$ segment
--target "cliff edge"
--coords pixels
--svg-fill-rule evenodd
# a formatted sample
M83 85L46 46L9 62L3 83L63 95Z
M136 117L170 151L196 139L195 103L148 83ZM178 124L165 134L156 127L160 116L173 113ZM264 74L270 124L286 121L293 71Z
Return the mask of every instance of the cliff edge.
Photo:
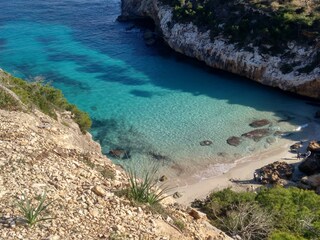
M215 21L217 33L213 34L213 30L208 30L206 26L202 27L192 21L193 17L199 10L203 11L203 6L195 6L193 1L182 1L183 6L177 5L175 9L172 3L177 1L141 0L122 0L122 19L144 18L145 17L152 18L163 36L164 41L174 50L187 56L192 57L204 62L208 65L215 68L220 69L243 76L268 86L279 88L286 91L313 98L320 99L320 40L319 33L315 32L302 32L312 38L312 44L302 44L293 40L289 40L278 46L277 52L272 52L274 49L272 45L262 42L260 46L245 41L244 45L239 46L239 42L230 40L233 29L240 26L236 25L231 27L230 37L220 33L218 28L222 28L227 24L223 23L218 24ZM244 1L227 1L230 6L229 2L234 2L234 14L239 14L241 8L244 14L249 13L255 16L269 15L259 9L248 8ZM224 12L229 9L223 9L227 3L222 1L222 9L218 9L219 12ZM237 30L238 35L241 34L241 28ZM255 18L250 22L255 25ZM226 15L231 14L228 10ZM245 16L238 16L239 19ZM226 16L220 16L222 19ZM217 19L213 18L213 22Z

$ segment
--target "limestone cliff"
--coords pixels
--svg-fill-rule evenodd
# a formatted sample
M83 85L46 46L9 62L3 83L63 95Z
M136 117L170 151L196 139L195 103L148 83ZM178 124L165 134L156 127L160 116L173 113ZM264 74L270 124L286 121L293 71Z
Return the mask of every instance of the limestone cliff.
M11 87L16 90L11 76L0 70L0 201L0 239L12 240L17 239L42 239L53 240L84 239L198 239L230 239L225 234L208 224L205 215L196 220L189 213L189 209L169 201L163 204L164 214L153 212L151 208L146 205L136 205L125 197L117 196L117 192L126 188L128 184L126 173L120 168L115 166L106 156L102 155L99 144L93 141L90 134L83 134L73 119L71 112L56 112L57 119L50 117L37 109L24 105L13 92L6 88ZM29 199L34 203L38 202L37 196L45 192L47 196L46 202L52 202L48 209L47 215L50 219L39 223L32 227L28 227L17 204L18 200ZM12 84L5 86L8 82Z
M297 69L306 66L311 63L311 58L314 54L316 46L304 47L300 46L293 42L288 43L289 50L287 54L294 53L294 59L290 58L283 59L281 56L275 55L262 54L257 47L252 47L251 51L237 48L234 44L229 43L222 37L217 37L213 40L210 40L210 31L202 32L192 23L185 24L179 23L174 23L172 16L172 7L161 5L158 0L122 0L122 16L127 18L144 17L151 17L155 22L157 26L162 33L165 41L170 47L176 51L204 62L208 65L215 68L225 70L251 79L265 85L279 88L283 90L318 99L320 99L320 65L308 74L298 72ZM283 73L280 66L285 63L298 63L289 73Z

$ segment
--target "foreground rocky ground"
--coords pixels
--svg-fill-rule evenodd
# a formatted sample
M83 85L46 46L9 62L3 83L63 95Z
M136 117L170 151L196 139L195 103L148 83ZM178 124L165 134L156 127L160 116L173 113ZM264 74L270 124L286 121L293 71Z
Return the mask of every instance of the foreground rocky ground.
M167 203L164 209L170 214L165 217L157 213L153 213L152 209L144 205L136 205L124 197L119 197L114 193L125 188L127 184L125 173L101 154L100 146L92 140L89 134L83 135L68 112L60 113L57 121L36 110L31 112L11 111L0 110L0 239L48 239L53 240L64 239L230 239L225 234L208 224L206 217L179 205ZM41 222L31 228L21 221L22 214L16 204L19 199L26 198L37 202L36 197L45 191L47 195L46 202L54 201L49 207L47 215L53 219Z

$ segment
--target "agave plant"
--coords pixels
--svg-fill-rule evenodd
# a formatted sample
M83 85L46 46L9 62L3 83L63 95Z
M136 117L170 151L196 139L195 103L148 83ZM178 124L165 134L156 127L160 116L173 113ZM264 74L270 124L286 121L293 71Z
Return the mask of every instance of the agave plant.
M44 193L39 197L38 201L39 201L37 205L32 204L31 200L27 199L25 195L23 195L22 199L17 202L17 204L20 210L23 215L25 221L31 226L32 226L38 223L38 222L45 221L53 219L54 218L49 217L45 217L43 216L49 205L51 205L53 201L50 202L45 204L46 198L46 193Z
M144 203L148 203L151 205L158 203L162 200L168 196L165 194L168 190L168 188L163 186L157 187L156 173L156 169L152 169L151 171L147 171L141 179L137 176L137 172L136 171L132 169L128 169L127 172L128 178L130 185L129 189L128 190L128 197L138 202Z

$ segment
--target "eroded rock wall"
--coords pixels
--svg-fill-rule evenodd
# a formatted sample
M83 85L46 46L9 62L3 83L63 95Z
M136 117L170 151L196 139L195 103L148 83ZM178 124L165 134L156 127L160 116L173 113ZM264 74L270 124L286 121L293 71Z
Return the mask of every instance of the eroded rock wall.
M187 24L174 23L172 19L172 8L160 4L158 0L122 0L122 15L128 17L151 17L155 22L162 33L164 39L171 48L187 56L192 57L204 62L209 66L231 72L251 79L266 85L279 88L283 90L318 99L320 99L320 67L316 68L311 73L299 73L296 69L306 66L312 61L312 57L315 51L314 47L305 47L299 46L294 43L290 43L290 49L288 53L294 53L294 59L283 59L279 56L274 56L260 53L256 46L252 51L246 51L235 46L235 44L228 43L224 38L218 37L213 42L210 38L209 31L201 32L196 26L191 23ZM291 72L284 74L280 68L283 63L298 63Z

